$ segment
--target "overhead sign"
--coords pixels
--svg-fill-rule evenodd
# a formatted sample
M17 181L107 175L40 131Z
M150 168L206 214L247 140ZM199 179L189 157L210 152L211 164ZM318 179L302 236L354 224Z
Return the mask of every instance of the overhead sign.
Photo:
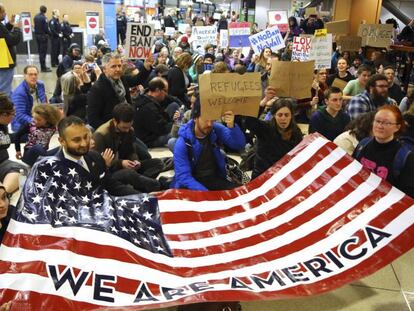
M235 115L241 115L257 117L260 102L262 94L262 89L260 77L260 73L257 72L253 73L246 73L242 75L235 73L212 73L199 75L200 98L201 108L201 116L207 120L215 120L220 118L225 111L233 111Z
M315 36L312 40L310 56L309 60L315 60L315 69L328 69L331 67L332 49L332 34L326 34L328 35Z
M289 62L272 60L272 68L269 81L269 85L275 88L279 97L293 97L297 99L302 99L311 97L311 91L313 79L314 66L314 61L296 62Z
M250 23L248 22L231 22L229 25L229 47L231 48L250 47L250 44L249 37L251 33L250 27Z
M295 60L304 61L309 60L311 48L312 38L308 37L299 37L295 36L293 39L292 51L292 55L291 60Z
M126 42L126 46L125 48L128 58L135 59L145 59L149 57L151 52L151 49L155 41L155 33L154 24L127 23Z
M267 47L271 49L272 51L276 52L286 46L279 29L276 25L271 28L266 29L260 32L249 37L249 40L253 49L256 54L260 54L262 50L263 50Z
M99 12L86 12L86 31L88 35L94 35L99 34Z
M191 37L194 50L200 47L204 49L205 45L210 43L211 44L216 44L217 36L217 27L213 26L194 26L192 29L192 33Z
M362 36L362 46L378 47L382 48L386 48L390 45L393 32L393 24L360 24L358 32L358 36Z
M269 26L272 26L277 25L280 31L284 33L289 29L288 18L287 11L281 10L269 10L268 13L268 20Z
M29 12L22 12L21 15L22 28L23 37L23 41L29 41L33 39L32 31L31 18L31 13Z

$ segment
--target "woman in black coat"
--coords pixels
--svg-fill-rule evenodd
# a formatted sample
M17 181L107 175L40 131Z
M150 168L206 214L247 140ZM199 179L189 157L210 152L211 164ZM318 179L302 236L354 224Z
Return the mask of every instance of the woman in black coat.
M303 136L301 131L294 121L292 100L287 98L283 98L276 100L271 109L272 117L270 121L262 121L253 117L245 117L245 127L251 131L257 137L254 163L252 175L252 179L256 178L284 156L298 144L301 142Z
M168 82L169 90L169 94L178 98L189 108L189 100L187 95L187 91L191 83L191 79L187 73L188 69L192 66L192 57L189 53L183 52L185 53L180 54L176 60L175 66L171 68L168 72L167 78Z

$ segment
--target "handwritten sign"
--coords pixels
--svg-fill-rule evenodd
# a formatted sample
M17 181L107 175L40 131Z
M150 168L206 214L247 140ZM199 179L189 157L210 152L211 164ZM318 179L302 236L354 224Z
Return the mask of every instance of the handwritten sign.
M341 46L341 50L344 51L348 51L350 52L355 51L359 51L362 45L362 37L358 36L353 36L349 35L347 36L340 36L338 41L338 45Z
M390 45L393 32L393 24L360 24L358 32L358 36L362 36L362 46L379 47L383 47L387 48Z
M269 26L272 26L277 25L280 31L284 33L289 29L288 18L287 11L281 10L269 10L268 13L268 18Z
M250 29L250 23L248 22L233 22L229 24L229 47L231 48L250 47L250 43L249 38L251 32Z
M310 56L309 60L315 60L315 69L324 69L322 68L328 69L331 67L332 49L332 34L328 34L325 36L315 36L312 40Z
M295 36L293 39L292 52L292 60L296 60L303 61L309 60L310 55L312 38L310 37L299 37Z
M279 30L278 26L274 26L272 27L260 32L249 37L249 40L253 49L256 54L260 54L266 47L271 48L271 50L275 52L285 47L285 43Z
M126 48L125 48L128 58L135 59L146 59L150 55L152 46L153 46L155 39L155 33L154 24L127 23L126 44Z
M189 24L185 23L181 23L179 24L178 25L178 31L183 34L187 31L185 30L190 27L191 29L191 26Z
M327 22L325 25L326 28L328 33L332 33L334 35L341 35L348 34L349 32L349 21L347 20L339 20L341 21L337 21Z
M226 29L221 29L220 32L220 39L219 43L220 47L225 48L227 48L229 44L229 39L228 30Z
M215 44L216 43L217 35L217 28L214 26L196 26L192 28L192 35L191 35L193 47L195 49L197 49L197 47L202 47L203 49L206 44L211 43Z
M302 99L311 97L311 92L315 62L314 61L298 62L289 62L272 60L272 68L269 81L269 85L275 88L279 97L293 97L297 99Z
M214 73L203 74L199 76L200 99L201 105L201 116L207 120L215 120L220 118L223 112L231 110L237 115L241 115L257 117L262 91L260 73L246 73L242 75L235 73L214 74Z
M173 27L165 27L165 34L166 36L170 36L174 35L175 31L175 28Z

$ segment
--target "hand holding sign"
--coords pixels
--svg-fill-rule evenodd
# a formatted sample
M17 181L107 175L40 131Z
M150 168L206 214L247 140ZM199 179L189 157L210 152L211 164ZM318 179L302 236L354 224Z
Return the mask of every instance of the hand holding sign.
M224 123L225 123L228 128L233 128L234 126L234 119L235 117L233 111L227 111L225 112L224 113L222 119Z

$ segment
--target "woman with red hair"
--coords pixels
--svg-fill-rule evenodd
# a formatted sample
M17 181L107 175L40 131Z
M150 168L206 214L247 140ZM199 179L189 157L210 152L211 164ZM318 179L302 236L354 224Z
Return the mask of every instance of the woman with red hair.
M405 146L400 143L397 138L400 133L404 132L405 128L405 123L401 113L397 106L391 105L384 105L379 108L375 115L372 128L373 137L364 139L359 143L352 156L359 161L364 167L373 172L383 179L386 180L399 189L412 197L414 197L414 163L414 154Z

